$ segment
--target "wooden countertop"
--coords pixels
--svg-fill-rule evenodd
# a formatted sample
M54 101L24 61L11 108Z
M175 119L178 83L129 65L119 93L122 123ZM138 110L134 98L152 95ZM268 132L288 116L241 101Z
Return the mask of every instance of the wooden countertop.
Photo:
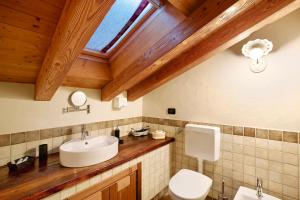
M174 141L174 138L167 138L163 140L154 140L150 137L146 136L142 137L127 136L122 138L124 140L124 144L119 145L119 152L117 156L105 162L92 166L80 168L70 168L64 167L59 164L59 157L58 153L50 155L49 154L47 166L40 167L37 160L33 169L25 173L14 176L8 174L8 168L5 166L0 168L0 200L35 199L39 199L50 195L87 179L117 166L140 156Z

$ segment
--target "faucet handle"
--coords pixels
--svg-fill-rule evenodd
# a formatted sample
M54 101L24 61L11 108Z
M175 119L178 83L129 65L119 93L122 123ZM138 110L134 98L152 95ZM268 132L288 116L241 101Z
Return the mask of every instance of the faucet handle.
M258 177L257 178L257 186L262 187L263 183L263 179Z

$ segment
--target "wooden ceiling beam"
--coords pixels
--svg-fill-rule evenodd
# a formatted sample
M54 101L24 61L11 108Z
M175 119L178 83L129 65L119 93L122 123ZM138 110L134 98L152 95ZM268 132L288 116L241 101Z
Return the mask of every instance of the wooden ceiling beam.
M176 54L169 55L168 57L162 57L166 54L181 43L208 23L226 10L231 6L239 0L207 0L189 16L173 29L166 35L148 49L144 54L139 57L132 63L120 74L114 78L114 80L109 83L102 88L101 99L105 101L109 101L110 100L122 92L130 88L158 69L164 64L176 55ZM184 43L183 46L188 46L192 43ZM184 48L180 48L181 50Z
M190 14L206 0L179 0L181 1L177 0L168 0L171 4L184 14L187 16Z
M43 101L50 100L58 88L63 82L71 66L78 57L88 41L115 1L116 0L79 0L77 1L67 0L53 37L52 41L45 58L36 81L35 94L35 99Z
M262 0L253 7L242 13L223 25L223 26L210 34L204 38L191 48L172 60L159 70L130 89L129 90L127 95L129 100L133 101L140 97L141 97L165 83L204 61L213 55L228 48L244 39L267 24L271 23L275 21L300 7L300 1L296 0Z
M107 83L112 80L112 78L109 64L98 60L87 59L80 57L72 64L72 66L64 80L63 85L66 86L77 87L90 88L99 89L100 88Z

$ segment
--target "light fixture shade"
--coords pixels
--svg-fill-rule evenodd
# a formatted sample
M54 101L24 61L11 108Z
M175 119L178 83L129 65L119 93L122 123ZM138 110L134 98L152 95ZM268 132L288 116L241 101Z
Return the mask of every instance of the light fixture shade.
M266 39L255 39L257 40L250 41L242 47L242 54L246 57L257 60L258 59L264 56L265 56L271 52L273 48L273 46L272 42Z
M263 72L266 68L267 67L267 63L265 59L263 58L262 58L255 60L251 60L250 66L250 70L254 73L259 73Z

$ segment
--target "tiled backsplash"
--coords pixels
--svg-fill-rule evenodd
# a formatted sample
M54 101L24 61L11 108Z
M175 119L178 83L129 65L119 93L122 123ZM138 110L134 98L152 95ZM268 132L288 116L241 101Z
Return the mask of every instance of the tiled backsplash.
M81 129L82 125L74 125L76 126L71 126L48 129L25 132L0 135L0 166L4 165L11 160L21 157L25 155L34 155L38 156L38 146L41 144L48 144L48 149L49 153L53 153L58 152L58 147L64 142L71 139L76 138L80 138L81 134ZM129 118L117 120L105 121L98 122L86 124L86 128L92 136L99 135L111 135L113 127L119 126L121 136L127 135L131 128L142 128L142 117L136 117L134 118Z
M91 135L110 135L113 127L118 125L122 136L127 135L131 128L139 128L143 126L150 126L151 130L161 129L168 132L167 136L175 137L176 141L172 149L172 175L182 168L186 168L194 170L198 169L198 163L196 159L185 155L184 150L184 126L188 123L192 123L216 126L221 128L222 133L221 154L220 160L213 162L204 161L204 173L213 179L213 186L209 196L216 198L221 189L221 182L225 179L225 186L226 193L231 198L234 196L239 186L243 185L248 187L255 188L256 177L263 177L263 185L264 191L282 199L299 199L299 188L300 178L299 158L300 154L299 141L299 133L277 130L271 130L248 127L235 126L184 121L145 117L133 118L85 124ZM0 135L0 164L4 165L10 160L28 154L39 154L33 151L40 144L47 143L49 148L49 153L57 152L60 144L67 140L80 137L81 133L81 125L72 126L3 135Z
M248 127L233 126L216 124L211 124L196 122L190 122L178 120L161 119L157 118L143 117L144 125L150 126L152 130L161 129L167 131L170 136L174 135L176 139L172 157L173 174L182 168L188 168L196 171L198 167L196 159L185 155L184 150L184 134L183 129L186 123L191 123L216 126L221 128L222 133L221 152L221 156L220 160L213 162L204 161L203 173L213 179L213 185L209 196L216 198L221 189L222 180L225 180L225 192L232 200L239 186L246 186L251 188L255 188L256 181L256 177L263 178L263 187L264 191L281 199L293 200L299 199L300 170L299 165L300 148L298 143L299 141L299 133L277 130L270 130Z

